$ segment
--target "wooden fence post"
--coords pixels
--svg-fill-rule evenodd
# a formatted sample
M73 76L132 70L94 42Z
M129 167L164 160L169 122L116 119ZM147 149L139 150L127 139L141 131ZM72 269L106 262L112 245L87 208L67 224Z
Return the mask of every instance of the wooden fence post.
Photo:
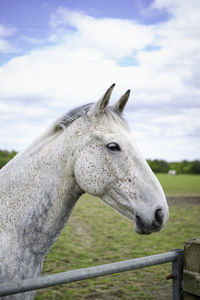
M196 238L185 242L184 249L184 263L183 280L184 300L195 300L200 299L200 238Z

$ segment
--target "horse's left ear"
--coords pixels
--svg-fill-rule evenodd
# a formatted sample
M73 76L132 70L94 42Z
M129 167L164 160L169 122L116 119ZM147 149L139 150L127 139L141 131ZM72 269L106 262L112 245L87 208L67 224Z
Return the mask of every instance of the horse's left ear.
M115 85L116 84L112 84L110 87L103 96L103 97L100 98L100 100L93 104L88 112L88 116L90 117L91 116L95 116L99 114L99 113L103 113L107 106L109 102L110 97L113 89Z
M130 94L130 90L127 90L125 94L122 95L120 99L116 102L117 103L113 105L113 109L117 112L121 114L123 111L125 107L128 100Z

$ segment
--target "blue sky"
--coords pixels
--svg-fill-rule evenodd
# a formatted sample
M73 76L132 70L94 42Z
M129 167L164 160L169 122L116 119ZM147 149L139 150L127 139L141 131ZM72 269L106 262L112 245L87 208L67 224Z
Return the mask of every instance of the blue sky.
M97 100L109 85L116 81L116 85L112 101L116 100L124 91L130 88L132 92L130 100L126 110L126 115L134 136L146 158L161 158L169 160L200 159L200 144L199 140L200 124L200 103L199 67L200 51L200 2L196 0L187 1L183 0L146 0L94 1L90 0L80 1L49 0L45 1L0 0L0 127L0 148L22 150L43 130L55 119L74 106Z
M146 9L154 2L151 0L121 0L117 2L113 0L109 1L96 1L88 0L80 1L67 0L69 1L57 0L46 1L36 0L32 1L22 0L17 1L13 0L0 0L0 20L2 25L14 30L14 34L8 36L7 40L13 43L15 49L9 53L5 53L1 54L0 63L1 65L8 61L13 57L25 54L37 47L39 43L41 47L50 44L46 41L51 33L51 28L48 26L50 17L56 10L59 6L66 7L71 10L78 11L96 18L110 18L134 20L141 24L150 25L159 23L168 20L170 16L166 9L152 9L151 12L146 13ZM130 59L125 57L124 64L128 65Z

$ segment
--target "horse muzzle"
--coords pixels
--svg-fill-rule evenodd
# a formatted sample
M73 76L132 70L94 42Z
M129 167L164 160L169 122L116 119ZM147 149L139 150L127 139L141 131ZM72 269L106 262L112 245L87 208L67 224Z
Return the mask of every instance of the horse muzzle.
M151 220L144 217L138 214L136 214L135 219L135 229L136 233L141 234L151 234L151 233L160 231L164 225L165 213L164 215L163 209L159 208L157 209L156 209Z

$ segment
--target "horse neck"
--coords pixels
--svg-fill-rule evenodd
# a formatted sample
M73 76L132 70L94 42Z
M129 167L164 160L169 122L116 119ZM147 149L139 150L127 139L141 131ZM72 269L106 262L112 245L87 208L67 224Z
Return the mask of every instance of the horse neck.
M83 192L80 189L75 180L73 172L73 158L72 160L73 147L69 141L70 137L68 134L63 132L54 140L49 143L42 152L42 155L39 155L35 164L37 170L38 162L42 169L37 173L38 177L35 189L37 191L37 185L40 186L40 191L36 193L34 209L29 212L32 217L32 221L28 221L31 227L33 226L33 219L38 221L35 222L36 230L42 232L44 240L41 240L41 244L43 243L42 249L45 249L44 245L51 247L63 228L68 219L77 200Z
M24 260L34 260L33 267L29 267L28 273L33 274L33 270L36 269L59 235L68 219L77 200L83 192L78 186L73 176L72 147L70 146L64 148L62 145L70 145L67 135L63 133L52 139L42 147L36 147L30 154L30 149L21 154L2 171L1 178L8 178L3 182L8 185L4 187L4 191L0 189L2 193L2 198L5 204L4 210L7 214L4 224L12 238L11 252L15 253L16 243L22 254ZM20 261L21 269L28 263ZM9 193L5 194L9 185ZM13 236L17 242L13 242ZM34 261L37 256L37 262Z

